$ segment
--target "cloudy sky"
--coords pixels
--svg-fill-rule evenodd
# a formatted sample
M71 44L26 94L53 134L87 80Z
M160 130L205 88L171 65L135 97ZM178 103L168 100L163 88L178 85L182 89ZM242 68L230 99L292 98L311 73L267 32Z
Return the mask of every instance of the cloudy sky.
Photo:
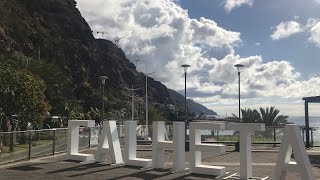
M154 78L160 81L170 88L182 93L184 89L184 80L182 64L190 64L187 80L187 96L195 101L203 104L223 116L233 113L237 114L238 106L238 80L237 71L234 65L240 63L245 66L241 71L241 108L252 108L270 106L275 106L283 113L290 116L304 115L304 109L302 97L320 95L320 0L196 0L77 0L79 10L92 28L95 37L111 40L124 50L128 58L132 61L139 59L138 69L145 71L146 63L149 71L156 71ZM320 117L320 105L310 105L311 115Z

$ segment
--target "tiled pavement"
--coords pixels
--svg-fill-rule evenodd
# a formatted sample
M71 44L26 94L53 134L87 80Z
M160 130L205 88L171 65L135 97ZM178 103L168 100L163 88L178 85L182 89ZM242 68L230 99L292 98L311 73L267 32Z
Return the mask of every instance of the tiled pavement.
M197 179L201 180L210 179L237 179L232 177L226 178L234 173L239 173L240 161L240 157L238 152L227 152L221 155L215 155L211 153L202 153L202 158L205 163L212 165L225 166L228 173L225 177L217 177L202 175L190 174L188 170L180 172L171 172L172 163L170 161L173 159L172 154L169 150L166 154L166 169L143 169L135 167L131 167L122 165L111 165L108 161L101 163L82 163L74 161L67 161L65 153L52 157L47 157L11 164L4 165L0 166L0 180L52 180L75 179L79 180L96 179L102 180L129 179L165 179ZM253 157L253 176L258 177L261 179L271 179L272 172L275 164L278 153L274 152L259 151L252 153ZM313 170L316 176L316 179L320 179L320 151L316 151L314 152L309 152L310 161L313 166ZM151 158L151 151L138 151L138 156L141 157ZM298 175L290 172L286 178L291 180L300 179ZM188 162L190 155L188 152L186 155L186 161ZM93 151L95 150L87 150L87 152Z

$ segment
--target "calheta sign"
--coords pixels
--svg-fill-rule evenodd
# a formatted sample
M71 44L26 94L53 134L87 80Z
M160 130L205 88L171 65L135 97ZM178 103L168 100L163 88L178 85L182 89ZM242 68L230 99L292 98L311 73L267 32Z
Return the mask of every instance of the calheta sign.
M136 158L136 135L137 121L129 121L125 122L125 149L123 159L122 154L116 125L116 121L106 121L104 124L97 149L94 154L86 154L78 152L79 140L79 126L91 127L95 124L93 120L70 120L68 127L68 146L67 151L68 159L82 161L92 161L101 162L106 160L107 155L111 156L112 163L117 164L123 164L133 166L143 167L164 168L164 149L170 148L173 149L174 158L173 161L173 171L181 171L185 170L185 135L185 126L184 122L173 122L173 141L165 141L165 125L163 121L158 121L153 123L152 159ZM190 172L193 173L218 176L222 176L226 174L226 168L222 166L215 166L203 165L201 162L201 152L206 151L206 152L225 153L225 146L220 144L205 144L201 143L201 130L207 129L212 130L234 130L239 131L240 141L240 179L248 179L252 177L251 133L254 131L265 131L265 125L260 123L228 123L192 122L190 125ZM278 180L285 178L288 171L298 172L303 180L311 180L315 179L312 169L298 126L291 124L285 125L282 141L277 160L273 173L273 179ZM289 161L293 151L296 162Z

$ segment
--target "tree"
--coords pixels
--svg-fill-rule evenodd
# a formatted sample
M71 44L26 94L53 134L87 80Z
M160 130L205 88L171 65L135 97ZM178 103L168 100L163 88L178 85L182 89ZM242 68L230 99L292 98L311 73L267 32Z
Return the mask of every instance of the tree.
M252 110L249 108L244 110L243 109L241 110L243 117L243 121L247 123L254 123L258 121L259 119L259 115L258 111L254 109Z
M272 106L273 107L266 107L265 109L261 107L260 106L259 111L255 109L245 108L246 109L241 109L242 117L242 122L245 123L263 123L267 126L281 126L286 124L288 119L288 116L281 115L277 115L281 112L279 110ZM234 113L233 115L234 117L238 119L238 118Z
M58 65L48 63L44 60L38 61L39 60L34 60L19 53L15 53L6 56L0 55L0 57L6 65L16 70L22 70L31 72L34 76L38 76L44 81L46 86L44 94L47 100L50 104L52 108L51 110L51 114L60 114L64 110L65 104L69 101L64 97L68 97L69 100L72 94L71 91L71 82L63 72Z
M100 122L98 121L102 118L101 117L99 109L90 107L90 111L87 112L85 116L86 116L86 119L95 120L95 122Z
M156 108L155 106L151 105L150 105L148 109L148 124L151 125L153 124L153 121L165 121L165 119ZM144 119L143 121L143 125L145 123Z
M0 89L0 108L4 116L2 127L5 128L2 130L9 130L7 126L9 120L11 127L11 131L14 131L17 125L13 118L13 115L17 115L19 125L21 126L23 130L27 128L28 122L34 125L36 125L43 120L44 113L49 110L49 106L45 99L44 93L45 89L45 84L42 79L25 70L16 70L12 68L2 61L0 61L0 80L1 84ZM13 144L13 137L14 136L10 137L11 145ZM14 150L11 147L10 150Z
M282 126L286 124L289 116L279 115L280 111L273 106L269 107L271 108L266 107L264 110L261 106L260 108L260 112L259 121L257 122L264 123L265 123L266 126Z
M288 116L280 115L279 116L280 111L278 109L274 109L276 108L272 106L270 108L268 107L264 108L260 107L259 109L260 111L259 118L257 122L266 124L264 125L266 126L282 126L286 124L287 122ZM264 137L265 138L272 138L274 135L274 133L279 133L282 131L278 131L278 132L273 129L269 128L265 128L267 129L263 132L260 132L259 135Z
M242 121L240 122L247 123L254 123L258 121L259 121L260 115L258 111L254 109L253 110L249 108L247 109L246 107L245 109L241 109L242 117ZM238 119L239 119L234 113L233 115L234 117Z

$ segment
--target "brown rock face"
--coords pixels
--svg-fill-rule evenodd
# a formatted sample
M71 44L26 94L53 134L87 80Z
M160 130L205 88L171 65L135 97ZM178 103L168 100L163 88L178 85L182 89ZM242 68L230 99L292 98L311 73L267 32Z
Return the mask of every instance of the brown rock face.
M124 90L123 83L120 78L120 73L123 81L130 85L134 84L135 87L141 87L138 93L142 97L144 93L144 76L135 70L135 66L127 59L123 51L110 41L107 40L95 39L90 28L76 7L76 2L73 0L4 0L0 2L0 16L2 17L0 23L0 53L5 54L19 52L34 59L38 59L39 55L43 59L51 63L58 64L67 74L76 89L83 86L88 86L94 89L100 88L100 80L97 78L102 75L108 76L106 87L106 91L108 91L116 98L119 91ZM170 96L166 87L162 83L149 79L150 100L163 104L170 102ZM82 97L75 95L79 100Z
M144 100L145 88L145 75L136 71L136 67L127 59L123 51L110 41L99 39L95 39L89 26L76 7L76 2L73 0L0 0L0 54L8 54L18 52L34 59L44 60L50 63L59 65L65 72L68 78L72 83L73 98L83 102L87 108L100 102L90 103L97 100L88 96L100 91L101 83L98 77L104 75L109 77L106 84L106 94L108 101L114 104L120 104L123 100L127 101L129 92L124 88L124 83L141 88L137 93ZM148 82L148 86L149 101L155 103L163 105L173 103L168 90L163 84L149 77ZM88 97L84 96L86 93Z

